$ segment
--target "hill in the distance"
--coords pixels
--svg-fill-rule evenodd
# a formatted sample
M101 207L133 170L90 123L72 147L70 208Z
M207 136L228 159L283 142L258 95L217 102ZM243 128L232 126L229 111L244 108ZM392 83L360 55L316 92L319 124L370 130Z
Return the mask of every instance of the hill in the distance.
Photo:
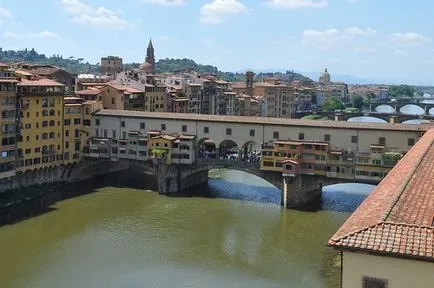
M62 68L74 74L91 73L95 73L96 74L100 72L100 64L92 64L88 62L84 62L83 58L69 57L64 59L62 55L53 55L48 57L44 54L40 54L33 49L16 50L4 50L0 47L0 61L6 63L24 61L30 63L46 65L51 65ZM229 81L244 81L245 77L244 72L222 72L216 66L199 64L191 59L160 59L156 64L156 72L159 73L173 72L192 69L200 73L210 73L215 75L222 79ZM297 80L310 81L310 79L302 75L302 74L291 71L268 71L265 73L258 73L258 77L280 77L286 80ZM141 63L127 63L123 66L127 68L138 68Z

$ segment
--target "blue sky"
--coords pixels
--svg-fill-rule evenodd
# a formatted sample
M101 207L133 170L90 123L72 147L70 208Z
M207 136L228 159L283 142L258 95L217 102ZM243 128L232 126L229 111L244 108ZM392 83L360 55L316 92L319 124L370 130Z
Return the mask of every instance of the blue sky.
M150 36L153 40L157 58L191 58L200 63L217 65L222 71L235 71L248 68L255 69L278 68L309 72L320 71L327 67L332 74L347 74L370 79L396 79L413 83L434 84L434 20L432 16L434 1L429 0L276 0L123 0L0 0L0 48L9 49L36 48L40 53L80 57L90 62L98 62L101 56L112 55L122 56L125 62L142 62L145 56L145 49Z

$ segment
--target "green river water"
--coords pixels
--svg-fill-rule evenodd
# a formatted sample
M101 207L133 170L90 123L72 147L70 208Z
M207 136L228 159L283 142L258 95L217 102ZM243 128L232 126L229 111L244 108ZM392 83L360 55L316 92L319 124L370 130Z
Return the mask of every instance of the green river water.
M103 185L96 179L90 184L77 184L76 189L95 189L95 193L57 203L50 212L18 223L0 228L0 288L19 288L132 287L191 288L214 287L284 287L305 288L339 287L339 260L335 251L325 246L327 241L365 196L372 187L352 186L349 193L333 188L325 192L321 201L312 211L285 210L279 206L280 195L278 190L256 177L241 172L221 170L217 172L219 179L210 180L208 185L181 197L168 197L142 189L124 188L112 178L113 186L105 181Z

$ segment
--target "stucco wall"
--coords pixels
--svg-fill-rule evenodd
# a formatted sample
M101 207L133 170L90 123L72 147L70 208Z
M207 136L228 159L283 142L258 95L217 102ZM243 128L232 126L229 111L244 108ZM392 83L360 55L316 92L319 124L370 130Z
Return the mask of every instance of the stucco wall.
M362 288L362 277L364 276L380 278L388 280L388 287L393 288L430 288L434 287L434 263L421 261L402 259L398 258L377 256L361 253L344 252L343 261L343 288Z
M274 141L273 132L278 131L280 140L294 139L298 139L300 133L304 133L304 140L311 140L324 141L324 134L330 134L330 149L357 151L370 151L370 144L379 144L379 137L386 137L386 146L391 147L398 151L407 151L411 148L408 144L408 139L411 138L417 140L417 132L399 131L348 129L307 127L267 125L269 124L235 123L213 122L184 120L184 121L164 119L133 118L121 117L95 116L95 119L100 119L100 126L94 128L101 129L109 129L108 135L111 135L110 129L117 130L117 135L122 135L123 131L127 132L131 130L135 131L140 130L140 122L145 122L145 129L141 130L145 132L152 129L161 130L161 125L165 124L167 133L182 132L182 125L187 125L187 134L197 135L198 143L204 138L211 138L215 143L217 148L224 140L233 140L240 148L247 143L252 142L258 144ZM357 136L357 143L352 143L351 136ZM225 134L228 127L232 130L231 136ZM125 127L120 129L120 121L125 121ZM209 127L209 133L204 133L204 127ZM255 135L250 137L250 130L255 130ZM95 136L95 129L92 135Z

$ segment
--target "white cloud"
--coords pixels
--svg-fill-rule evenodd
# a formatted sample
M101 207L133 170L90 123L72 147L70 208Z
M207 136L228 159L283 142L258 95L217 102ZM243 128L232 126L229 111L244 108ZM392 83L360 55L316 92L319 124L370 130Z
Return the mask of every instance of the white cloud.
M148 2L146 3L156 4L164 6L179 6L185 4L186 1L184 0L142 0L142 2Z
M277 8L295 9L300 8L320 8L324 7L328 5L328 0L265 0L266 4L272 7Z
M60 2L64 7L65 11L73 16L72 21L79 23L105 27L115 28L122 29L128 27L128 22L119 16L123 12L108 9L102 6L100 7L93 7L84 3L82 0L60 0Z
M53 32L45 30L45 31L38 33L33 34L34 37L39 38L50 38L61 39L61 37L57 34Z
M326 49L330 49L336 46L341 45L345 42L353 41L359 37L370 37L376 35L376 31L370 28L362 29L358 27L350 27L340 31L334 28L327 29L322 31L316 30L305 30L303 34L302 41L302 45L315 45L321 48Z
M201 21L210 24L217 24L222 23L225 17L229 15L234 15L248 12L248 8L242 3L235 0L214 0L214 1L201 7L200 14L201 12Z
M18 34L11 32L5 32L4 35L5 38L16 39L21 39L21 35L20 37Z
M397 49L393 51L393 55L398 56L409 56L409 53L405 51L400 49Z
M404 46L417 46L425 42L431 41L430 40L430 39L420 34L412 32L408 33L394 33L391 38L392 42L393 42L397 45Z
M3 7L0 7L0 19L3 18L12 18L12 15L9 10Z

